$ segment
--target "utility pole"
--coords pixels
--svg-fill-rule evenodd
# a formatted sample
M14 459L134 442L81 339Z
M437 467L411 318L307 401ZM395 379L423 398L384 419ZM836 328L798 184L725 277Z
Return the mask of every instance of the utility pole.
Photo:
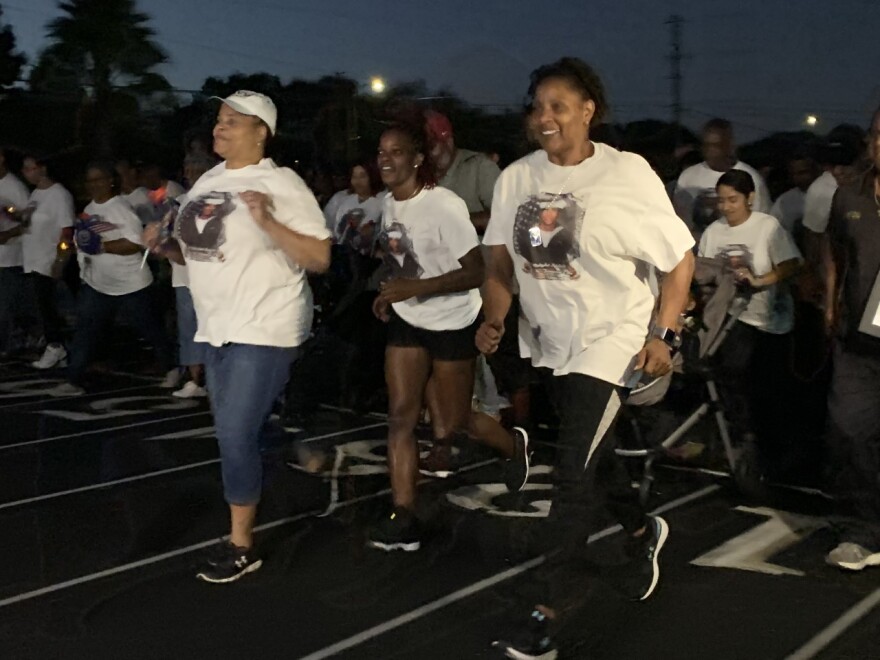
M670 28L670 51L668 58L670 65L671 99L671 108L672 120L675 132L675 141L677 146L679 140L682 112L682 81L681 64L683 59L682 44L682 27L685 21L681 15L673 14L667 19L666 23Z

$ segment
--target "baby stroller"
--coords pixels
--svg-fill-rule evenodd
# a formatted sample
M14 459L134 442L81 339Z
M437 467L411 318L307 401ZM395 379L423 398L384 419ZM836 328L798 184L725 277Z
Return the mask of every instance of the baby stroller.
M671 454L682 445L686 435L708 416L713 415L726 460L738 484L752 478L757 469L755 452L745 447L735 447L725 413L725 407L719 392L717 369L712 359L724 343L737 320L749 304L750 291L737 285L729 268L720 260L699 257L696 263L692 289L695 306L689 313L682 331L683 340L682 349L673 360L673 370L665 376L654 379L637 372L626 386L631 390L623 408L622 421L629 420L631 447L615 449L618 456L643 459L639 489L641 502L647 503L654 478L654 463L660 457ZM646 439L638 410L656 406L666 398L675 379L685 379L691 392L697 391L698 406L680 422L681 416L675 416L677 426L658 442Z

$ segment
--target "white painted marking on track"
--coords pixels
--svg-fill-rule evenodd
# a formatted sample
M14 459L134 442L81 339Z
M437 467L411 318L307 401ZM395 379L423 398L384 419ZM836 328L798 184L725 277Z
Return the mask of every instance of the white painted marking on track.
M384 634L414 621L447 606L476 594L499 583L526 572L541 564L546 558L542 555L517 566L475 583L378 625L303 657L299 660L321 660L351 649ZM712 485L667 503L657 508L652 514L658 515L720 490L720 486ZM620 525L615 525L590 536L587 543L592 543L623 530Z
M147 479L190 470L219 463L221 459L215 458L156 471L141 474L119 479L41 495L10 502L0 503L0 510L8 509L53 499L69 495L107 488L127 483L131 483ZM300 442L309 441L344 435L373 428L377 425L373 424L309 438ZM179 435L177 434L169 434L166 438ZM153 441L158 438L148 438Z
M786 660L810 660L814 658L829 646L849 629L865 617L880 604L880 589L877 589L848 610L816 635L800 648L786 658Z
M121 430L183 419L190 418L202 415L210 415L211 411L207 410L181 415L164 417L156 419L142 421L120 426L102 428L50 437L36 440L26 441L10 444L0 445L0 451L30 446L34 446L65 439L94 435L107 432Z

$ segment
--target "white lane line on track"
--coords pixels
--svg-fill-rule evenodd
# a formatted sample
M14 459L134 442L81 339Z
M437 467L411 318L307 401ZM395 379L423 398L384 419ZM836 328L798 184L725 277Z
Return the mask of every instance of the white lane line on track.
M855 605L821 631L804 645L785 659L788 660L809 660L815 657L829 646L849 629L866 616L880 604L880 589L877 589Z
M108 488L122 484L131 483L147 479L203 467L219 463L221 459L215 458L166 469L150 472L110 481L54 492L10 502L0 503L0 511L7 509L49 500L75 494ZM309 442L327 438L340 436L385 425L384 423L363 426L304 439L299 442Z
M212 539L140 560L62 582L13 596L0 600L0 608L16 604L108 577L157 563L216 545L220 539ZM320 509L288 517L260 525L254 528L254 532L260 532L279 527L311 517L317 517L324 513L327 509ZM387 488L378 492L357 497L337 505L337 510L391 494L391 489ZM480 463L462 468L458 473L465 473L485 466L495 460ZM423 479L419 483L423 483L434 480L429 479Z
M393 619L363 631L346 639L302 657L300 660L321 660L351 649L395 629L410 623L449 605L467 598L499 583L526 572L541 564L546 559L543 555L468 586L410 611ZM652 514L661 514L720 490L720 486L712 485L667 503L657 508ZM613 535L622 530L621 525L614 525L590 536L587 543L593 543L603 538Z
M202 415L211 415L210 410L195 412L174 416L170 416L137 422L124 425L96 429L35 440L21 442L12 444L0 445L0 451L30 446L34 446L65 439L88 436L108 432L140 427L144 426L194 417Z
M113 390L96 392L90 392L80 395L60 397L49 396L43 392L34 392L34 396L43 397L38 399L0 405L0 410L4 410L14 408L22 408L28 406L40 404L47 404L53 402L60 403L93 397L96 398L114 394L135 391L140 391L151 388L144 385L137 385ZM63 378L58 382L63 383Z

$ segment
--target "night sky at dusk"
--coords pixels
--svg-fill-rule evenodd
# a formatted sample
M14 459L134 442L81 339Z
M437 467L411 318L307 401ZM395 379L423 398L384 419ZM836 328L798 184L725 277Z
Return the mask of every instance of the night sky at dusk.
M520 104L530 70L567 53L584 58L600 71L609 89L615 121L669 117L668 15L678 13L684 17L684 122L696 128L709 116L720 115L734 120L741 141L775 130L799 129L808 112L818 115L822 132L845 120L864 125L880 98L880 1L876 0L643 0L449 0L429 3L382 0L332 0L321 2L298 0L140 0L138 7L153 17L152 26L171 60L163 72L177 89L198 89L205 77L264 71L279 75L284 82L294 77L310 79L340 71L367 84L371 75L383 75L391 84L423 78L431 88L448 86L469 101L489 107ZM45 23L58 13L55 0L0 0L6 21L12 25L20 47L33 59L45 42Z

